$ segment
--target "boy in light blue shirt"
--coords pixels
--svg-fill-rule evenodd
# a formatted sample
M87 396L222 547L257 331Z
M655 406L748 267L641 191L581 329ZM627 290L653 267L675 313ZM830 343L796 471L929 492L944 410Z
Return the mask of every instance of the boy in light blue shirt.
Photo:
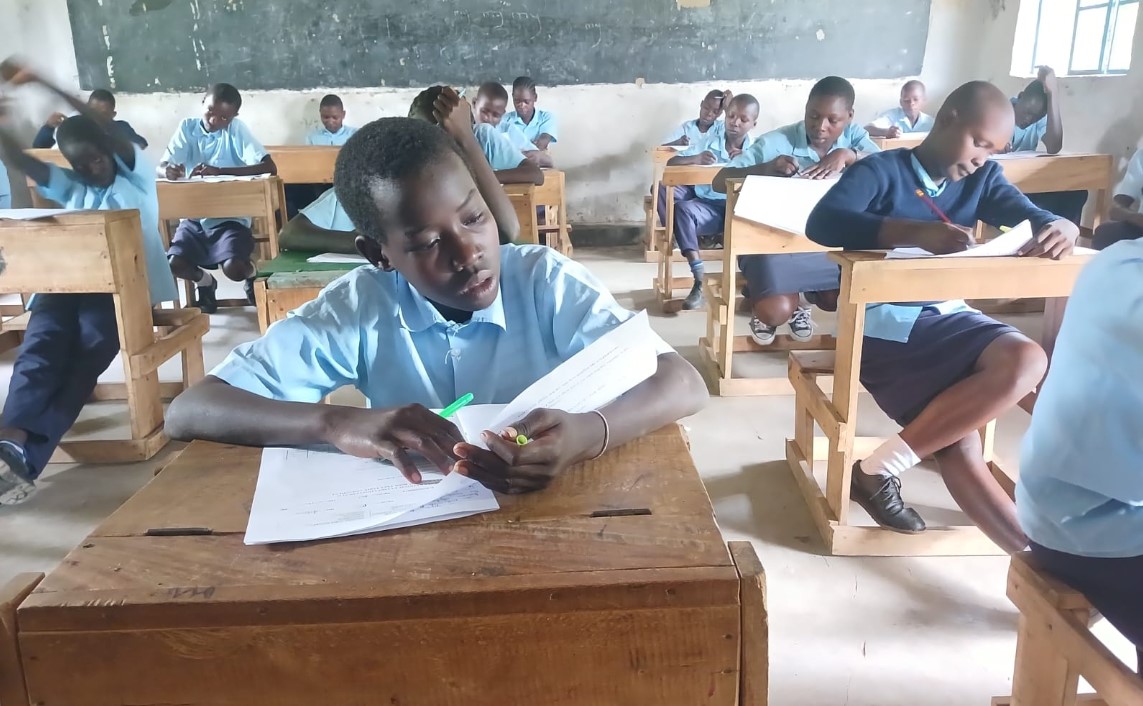
M674 237L680 251L688 262L695 282L682 305L683 310L697 310L706 306L702 291L704 264L701 258L699 238L722 233L726 209L726 195L704 185L675 187ZM752 141L749 133L756 125L759 113L759 102L748 93L733 98L726 108L725 129L718 132L710 131L704 139L695 143L668 161L668 165L697 165L710 166L728 163L751 147ZM657 196L659 217L663 223L667 222L667 190L662 185Z
M30 305L31 313L24 340L14 364L0 430L0 505L22 502L34 489L33 480L41 474L64 434L71 428L91 395L99 378L120 351L117 320L113 294L36 294ZM141 149L120 134L106 132L90 108L14 61L0 63L0 77L15 84L39 83L68 102L81 114L64 120L57 130L58 147L73 169L63 169L28 156L10 133L0 130L0 153L13 165L33 180L42 196L70 209L111 210L138 210L151 304L178 299L177 291L166 260L158 227L158 204L153 165L146 160Z
M645 342L657 352L657 372L617 400L585 415L538 408L504 429L488 429L480 436L487 449L467 443L453 423L432 412L471 392L476 403L505 403L631 316L584 267L543 246L498 245L495 216L482 197L478 179L488 166L465 159L456 139L423 121L389 117L364 126L339 155L335 182L338 195L359 232L357 248L371 263L330 284L315 300L273 325L262 339L240 346L204 379L171 403L166 430L177 439L199 438L254 446L330 444L350 455L390 460L413 484L422 481L411 455L422 456L443 472L459 472L502 494L540 490L565 469L701 409L708 395L696 370L652 333ZM366 409L319 404L325 394L351 384L369 401ZM516 433L531 439L525 446L515 443ZM470 107L463 105L463 118L470 120Z
M926 88L920 80L910 80L902 86L899 105L884 112L866 126L866 130L872 137L887 138L897 138L909 133L927 133L933 128L934 118L923 111L926 100Z
M327 252L345 254L356 254L355 240L356 233L352 223L337 198L335 189L330 188L311 204L302 210L283 227L279 235L279 244L281 249L287 251L305 251L322 253Z
M865 130L852 122L855 93L852 85L841 77L829 76L816 83L810 92L803 121L782 127L763 135L716 176L712 187L725 193L725 179L754 175L812 178L835 178L862 155L880 151ZM776 339L778 326L787 324L794 339L805 342L813 336L814 326L809 305L802 303L802 294L816 302L819 292L835 291L839 285L839 269L823 252L785 255L753 255L740 257L739 264L746 278L753 315L750 322L751 337L760 345L769 345Z
M323 97L319 106L319 114L321 125L309 133L306 138L306 144L313 146L342 146L358 129L344 124L346 113L342 101L339 96L331 94Z
M513 126L518 127L531 142L540 150L547 150L550 144L558 142L558 127L554 114L534 107L537 99L536 83L529 77L521 75L513 83L512 96L515 110L506 115L500 126L501 132L506 132Z
M525 156L542 168L550 168L555 165L548 151L538 149L519 126L514 124L510 125L503 123L509 97L507 92L499 82L486 82L479 87L473 105L473 117L476 124L485 124L495 128L508 138L509 142Z
M169 142L158 170L160 177L173 180L216 175L251 176L276 174L276 166L270 156L244 123L237 119L242 100L239 91L230 84L221 83L211 86L203 100L203 117L183 119ZM217 283L208 270L220 268L231 281L243 281L248 301L254 305L253 279L256 269L253 261L254 239L248 218L210 218L182 220L171 240L168 256L174 276L196 283L195 305L209 315L217 311Z
M734 96L729 90L722 91L711 90L700 103L698 118L683 122L662 145L667 146L686 146L697 145L710 136L716 136L724 130L725 124L719 119Z
M1139 668L1143 668L1143 396L1143 241L1125 241L1107 248L1088 265L1075 283L1055 346L1050 370L1043 384L1023 446L1016 496L1018 521L1031 542L1031 552L1040 565L1080 591L1140 650Z

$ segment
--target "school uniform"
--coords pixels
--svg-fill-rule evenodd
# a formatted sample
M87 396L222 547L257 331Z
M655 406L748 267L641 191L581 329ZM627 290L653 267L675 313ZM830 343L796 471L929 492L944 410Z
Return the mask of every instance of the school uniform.
M721 119L714 122L705 133L700 130L698 124L698 119L691 119L680 124L671 135L662 142L665 144L671 143L685 136L688 140L688 145L694 145L707 139L723 134L725 130L725 122Z
M474 134L492 169L498 171L516 168L527 159L525 155L513 145L505 133L488 124L475 124L474 129Z
M235 119L224 129L209 133L200 118L187 118L181 122L164 153L162 162L185 165L188 175L199 163L221 168L243 167L259 164L268 154L262 145L241 120ZM229 259L251 260L255 244L250 226L251 218L229 218L189 219L181 221L171 241L168 256L181 256L200 268L214 269Z
M346 142L359 128L343 125L337 132L331 132L322 125L318 126L306 135L306 144L312 146L343 146Z
M514 147L522 152L536 151L538 149L534 143L529 139L519 127L515 125L510 125L503 133L509 140Z
M875 128L886 129L897 126L903 134L912 133L925 133L931 131L935 123L933 116L921 112L916 123L912 123L904 110L898 106L880 113L870 124Z
M1057 214L1077 224L1081 221L1083 208L1088 198L1088 193L1085 189L1074 191L1048 192L1028 194L1029 199L1038 206ZM1008 152L1036 152L1047 129L1047 114L1027 127L1015 126L1013 136L1008 147ZM1014 107L1018 100L1011 97L1011 102Z
M1075 283L1053 354L1051 368L1041 388L1029 429L1024 438L1016 498L1018 519L1040 564L1079 591L1139 649L1143 666L1143 484L1143 389L1138 372L1143 369L1143 327L1135 304L1143 299L1143 240L1118 243L1101 253L1085 268Z
M521 130L527 139L534 143L542 134L550 134L552 143L558 142L558 127L554 113L536 108L531 123L525 123L516 111L506 113L499 126L500 132L507 132L514 126Z
M24 450L33 479L41 473L64 434L71 428L95 387L98 378L120 351L113 296L109 294L36 294L30 303L31 315L13 370L3 413L3 426L24 429L29 435ZM94 210L139 209L142 229L143 249L152 304L177 299L178 294L163 249L158 227L159 216L154 166L136 146L134 169L130 169L117 155L115 159L118 172L114 182L104 190L84 183L73 171L48 164L50 176L47 185L36 187L40 194L65 208Z
M675 195L674 234L680 252L699 251L699 237L720 234L723 230L726 207L726 195L715 191L710 185L673 186ZM695 156L707 151L715 155L718 164L728 164L731 160L724 132L713 135L709 133L704 139L693 143L679 154L679 156ZM665 186L660 186L658 196L658 211L661 222L667 223L667 191ZM750 149L753 140L748 134L743 141L743 152Z
M12 208L12 197L9 177L6 167L2 161L0 161L0 209Z
M475 312L464 325L449 321L400 274L362 266L325 288L316 298L273 325L261 339L238 346L211 374L236 387L271 399L316 403L330 391L352 385L362 392L372 409L418 403L430 408L442 408L464 394L473 393L476 403L508 403L528 386L632 316L585 267L543 246L502 245L500 291L490 308ZM654 347L661 354L673 350L656 335Z
M304 216L315 226L327 230L345 232L354 232L356 228L342 207L336 195L336 189L329 189L311 204L299 213Z
M748 290L753 298L763 298L776 295L836 290L840 283L840 268L823 253L798 253L786 255L748 255L739 258L739 266L748 284ZM758 138L751 150L745 151L730 163L729 167L748 167L769 162L784 154L796 158L800 170L808 169L820 161L820 157L809 143L804 121L776 129ZM838 149L851 149L860 154L876 153L880 151L863 127L850 123L836 141L831 151Z
M127 140L145 149L149 146L148 141L137 133L127 121L119 120L113 120L107 132L113 135ZM44 149L55 147L56 143L55 136L55 129L47 125L42 125L33 140L33 148Z
M1133 199L1135 212L1140 212L1143 205L1143 150L1137 150L1129 162L1125 174L1114 190L1114 195L1122 195ZM1093 234L1093 245L1097 250L1102 250L1115 243L1122 240L1132 240L1143 237L1143 229L1131 223L1123 221L1107 221L1100 225Z
M972 228L979 219L993 226L1014 226L1027 218L1035 231L1060 217L1038 208L1006 180L998 163L990 161L966 179L935 184L916 159L913 150L899 149L868 156L851 166L812 211L807 223L807 236L819 244L851 250L882 249L878 234L886 218L931 221L937 218L915 191L922 188L954 224ZM1017 330L987 317L959 301L872 304L867 307L860 379L883 411L902 426L913 420L937 395L969 374L984 349L998 337Z

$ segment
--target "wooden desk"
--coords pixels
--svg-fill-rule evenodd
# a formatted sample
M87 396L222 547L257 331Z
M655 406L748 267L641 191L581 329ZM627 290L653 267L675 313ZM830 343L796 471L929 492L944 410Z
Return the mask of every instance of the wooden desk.
M260 333L265 334L270 325L286 317L289 312L315 299L324 287L352 270L352 265L343 270L310 271L289 273L285 272L272 274L268 277L260 277L255 280L255 293Z
M1085 190L1094 192L1095 196L1091 210L1093 216L1091 230L1097 227L1109 211L1111 191L1114 184L1114 160L1110 154L1068 154L1048 155L1040 153L1032 156L997 159L1007 179L1022 192L1029 194L1060 191Z
M573 248L570 239L570 227L567 216L564 172L554 169L543 169L545 179L543 185L527 184L504 184L504 188L513 204L521 227L520 241L527 243L545 244L571 258ZM540 222L537 213L539 206L545 209L544 222Z
M284 184L333 184L336 160L341 147L325 146L291 145L279 145L266 148L277 167L277 175Z
M501 511L455 521L331 541L250 547L241 543L257 473L259 450L196 442L108 519L29 594L34 575L8 587L8 604L19 608L0 619L0 663L23 668L0 670L0 681L35 704L77 706L120 704L411 704L427 706L486 704L725 706L766 703L764 575L749 543L724 544L681 431L675 424L564 474L542 493L500 497ZM191 526L212 528L212 536L145 537L147 529ZM592 516L643 507L651 514Z
M676 258L674 252L676 247L674 234L675 186L686 186L710 185L724 165L708 166L686 165L668 165L663 168L660 185L666 189L666 223L664 228L658 232L655 244L658 265L657 272L652 284L657 299L665 311L675 312L681 309L682 300L674 297L675 289L690 289L693 284L693 277L688 276L676 278L673 275L673 263L676 259L685 261L681 254ZM720 258L722 253L716 249L700 250L700 256L705 260L714 260ZM657 205L658 187L654 196Z
M1090 255L1076 255L1057 261L1035 258L992 258L885 260L882 253L834 252L829 255L841 265L836 352L794 353L790 359L790 381L795 390L795 432L786 445L787 461L801 489L815 523L830 553L841 555L951 555L996 554L1003 553L975 526L929 527L923 534L905 535L872 526L860 526L849 523L850 475L853 463L881 443L881 439L856 436L860 362L863 343L866 303L936 301L963 298L1066 297ZM982 432L985 457L995 478L1011 495L1016 481L1001 466L993 452L994 420ZM813 463L824 460L828 465L825 491L813 476ZM818 376L833 373L832 393L819 384ZM814 438L814 424L822 429L826 438Z
M665 225L660 221L657 211L657 200L663 172L667 162L680 151L670 147L657 146L651 151L652 172L651 189L650 194L644 196L644 208L646 220L644 237L645 257L646 262L657 262L657 242L656 235L664 229Z
M878 137L869 138L883 151L892 149L917 147L928 135L927 131L923 133L905 133L896 138Z
M792 393L788 378L733 378L733 354L737 352L784 352L792 350L816 350L834 348L834 336L818 335L805 342L797 341L787 334L779 334L770 346L759 346L750 335L735 335L735 302L740 288L738 266L738 258L743 255L758 254L786 254L824 252L829 250L813 242L804 235L778 229L734 216L735 206L744 180L735 179L727 181L728 197L722 256L723 266L721 275L708 275L704 287L707 304L707 333L699 342L700 355L708 381L717 388L716 393L721 396L777 395Z
M161 224L181 219L223 218L232 217L252 218L254 222L252 228L256 241L264 246L260 259L271 259L279 253L278 239L279 227L276 214L281 209L284 215L284 203L281 199L282 188L280 179L276 176L249 180L227 181L212 181L192 180L176 182L161 180L157 183Z

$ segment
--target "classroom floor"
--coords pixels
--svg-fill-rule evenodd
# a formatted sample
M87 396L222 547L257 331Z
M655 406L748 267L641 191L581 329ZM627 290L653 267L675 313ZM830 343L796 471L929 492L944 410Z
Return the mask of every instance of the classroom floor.
M853 706L986 706L992 696L1010 693L1017 613L1004 594L1007 559L1000 557L954 558L838 558L826 556L796 484L784 461L783 440L792 434L792 397L712 398L707 409L687 422L695 461L704 479L725 538L752 540L767 572L770 616L770 703L786 706L848 705ZM174 443L152 461L129 466L51 466L41 480L39 493L25 505L0 509L0 583L21 571L49 571L96 525L142 485L180 446ZM642 253L632 248L579 249L576 256L601 277L624 306L650 309L653 326L690 361L698 362L697 338L706 331L703 314L685 312L676 316L657 315L650 287L655 265L641 262ZM257 337L255 313L249 308L225 310L212 318L204 352L208 370L237 344ZM948 522L959 515L935 473L919 468L906 475L904 494L931 523ZM124 432L126 411L116 404L90 405L75 430L92 438ZM1028 416L1017 410L1001 421L997 449L1013 465ZM863 394L859 435L886 435L896 429ZM784 375L785 363L779 356L759 355L741 365L740 373ZM1095 631L1124 659L1134 651L1103 622ZM1007 319L1033 336L1037 331L1034 315ZM0 379L8 379L15 351L0 356ZM224 282L220 297L241 296L239 285ZM122 381L122 368L115 362L103 379ZM177 362L164 368L164 379L178 379ZM822 327L832 329L832 321L818 313Z

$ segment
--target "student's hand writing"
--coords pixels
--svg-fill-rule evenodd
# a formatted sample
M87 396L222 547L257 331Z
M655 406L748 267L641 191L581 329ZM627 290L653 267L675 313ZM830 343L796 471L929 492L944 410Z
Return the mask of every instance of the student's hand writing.
M1065 219L1059 219L1045 226L1017 254L1026 257L1038 257L1056 259L1072 253L1075 242L1079 235L1079 230L1076 225Z
M689 146L690 142L689 137L683 134L674 144L678 146Z
M455 425L423 406L416 404L386 409L368 409L334 406L328 411L326 441L345 453L362 458L381 458L391 461L410 482L421 483L421 476L410 453L422 455L446 474L452 469L455 458L452 449L464 440Z
M451 87L445 87L434 103L433 112L438 124L456 140L460 140L473 134L472 115L471 107L467 100L463 98Z
M888 138L899 138L902 133L901 128L895 125L888 128L886 136Z
M710 166L715 164L718 162L718 158L711 152L708 150L702 152L697 156L698 164L705 166Z
M788 177L797 174L799 170L799 165L795 158L789 155L781 155L764 165L767 169L768 174L771 176Z
M1057 78L1054 69L1048 66L1038 66L1037 78L1043 86L1045 93L1049 95L1054 94L1058 86Z
M856 155L852 150L842 148L833 150L817 163L803 171L802 176L813 179L822 179L836 177L855 159Z
M45 125L53 129L58 128L61 123L67 118L63 113L56 112L51 114L45 122Z
M603 448L605 429L602 421L596 413L572 414L552 409L540 409L530 413L499 435L487 431L482 434L487 450L465 443L458 444L453 450L459 458L455 466L456 471L474 479L492 490L503 493L522 493L544 489L555 476L578 461L595 455ZM522 446L513 441L518 433L526 436L530 442Z
M185 178L186 174L185 166L181 164L167 164L165 168L165 178L169 180L177 180Z
M912 239L915 246L937 255L954 253L966 250L974 243L973 234L970 229L953 224L941 222L927 222L917 224L913 229Z
M217 176L223 174L220 168L211 165L203 164L198 164L191 172L190 177L205 176Z

